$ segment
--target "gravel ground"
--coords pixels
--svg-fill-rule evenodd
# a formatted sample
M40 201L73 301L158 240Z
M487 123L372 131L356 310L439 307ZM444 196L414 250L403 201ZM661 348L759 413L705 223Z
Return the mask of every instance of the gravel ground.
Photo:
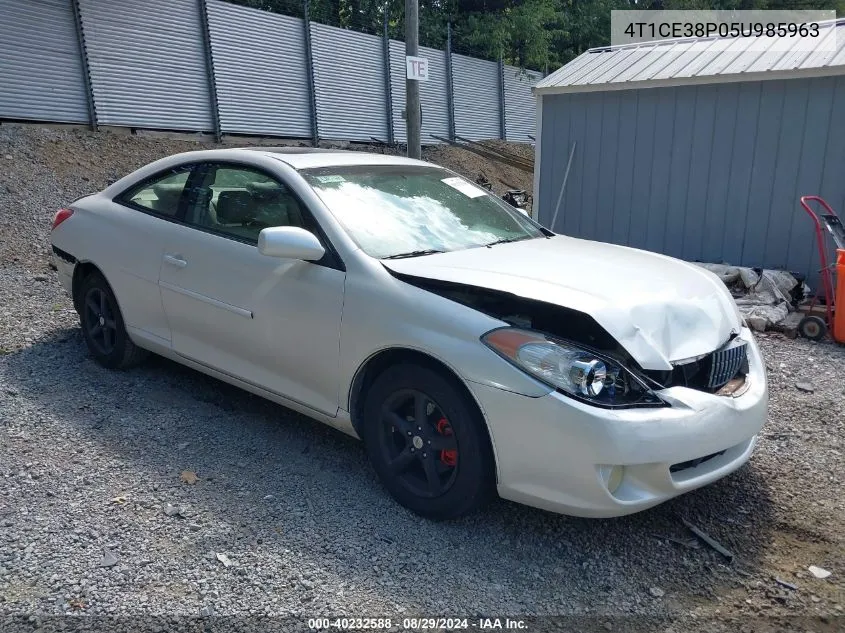
M127 616L187 615L287 616L289 626L316 615L384 616L519 615L564 615L567 630L771 630L842 630L845 625L844 447L845 347L761 335L771 383L771 416L751 463L730 477L644 513L616 520L587 520L564 517L501 501L469 519L439 524L422 520L397 506L380 487L358 442L286 409L157 357L127 373L104 370L88 358L72 305L46 264L48 220L57 207L158 156L193 147L195 143L3 125L0 133L0 616L21 616L17 623L67 613ZM732 563L691 539L681 519L696 523L736 555ZM811 564L832 571L831 577L816 580L807 569ZM197 473L196 484L182 482L183 470ZM796 389L796 382L811 382L812 393Z

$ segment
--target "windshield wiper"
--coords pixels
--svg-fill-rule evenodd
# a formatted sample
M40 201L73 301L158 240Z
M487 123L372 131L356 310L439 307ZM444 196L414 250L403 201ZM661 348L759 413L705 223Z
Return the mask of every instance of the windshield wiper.
M424 250L419 250L403 253L393 255L382 258L383 259L397 259L414 257L446 252L438 249L422 249Z
M485 244L485 246L490 247L494 245L506 243L510 243L520 241L527 239L531 239L529 235L528 237L521 237L503 238L490 243Z

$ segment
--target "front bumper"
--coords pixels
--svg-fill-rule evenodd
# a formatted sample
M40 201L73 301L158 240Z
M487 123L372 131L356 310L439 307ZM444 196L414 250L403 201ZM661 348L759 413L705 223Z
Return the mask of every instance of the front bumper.
M484 411L491 434L497 461L498 493L504 498L564 514L592 517L620 516L643 510L683 493L718 480L743 465L749 459L767 415L768 395L764 363L750 330L744 329L742 335L748 342L749 371L747 388L739 397L721 396L682 387L674 387L658 392L670 407L608 410L590 406L554 392L536 399L473 382L468 384ZM621 484L611 493L606 482L611 466L624 466ZM694 460L718 454L700 463Z

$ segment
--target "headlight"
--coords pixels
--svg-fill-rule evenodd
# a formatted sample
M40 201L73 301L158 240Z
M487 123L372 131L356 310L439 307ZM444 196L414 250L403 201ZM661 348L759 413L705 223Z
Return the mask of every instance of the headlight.
M538 332L523 330L516 328L502 328L487 333L481 338L482 342L525 372L562 392L575 398L599 406L608 407L665 406L664 402L651 391L643 381L617 361L592 351Z

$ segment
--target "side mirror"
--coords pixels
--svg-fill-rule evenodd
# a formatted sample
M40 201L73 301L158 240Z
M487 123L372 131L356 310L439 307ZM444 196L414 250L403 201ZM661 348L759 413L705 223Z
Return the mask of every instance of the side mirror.
M271 227L264 229L259 233L257 247L260 254L271 257L296 259L308 261L317 261L324 256L325 250L315 235L299 227Z

